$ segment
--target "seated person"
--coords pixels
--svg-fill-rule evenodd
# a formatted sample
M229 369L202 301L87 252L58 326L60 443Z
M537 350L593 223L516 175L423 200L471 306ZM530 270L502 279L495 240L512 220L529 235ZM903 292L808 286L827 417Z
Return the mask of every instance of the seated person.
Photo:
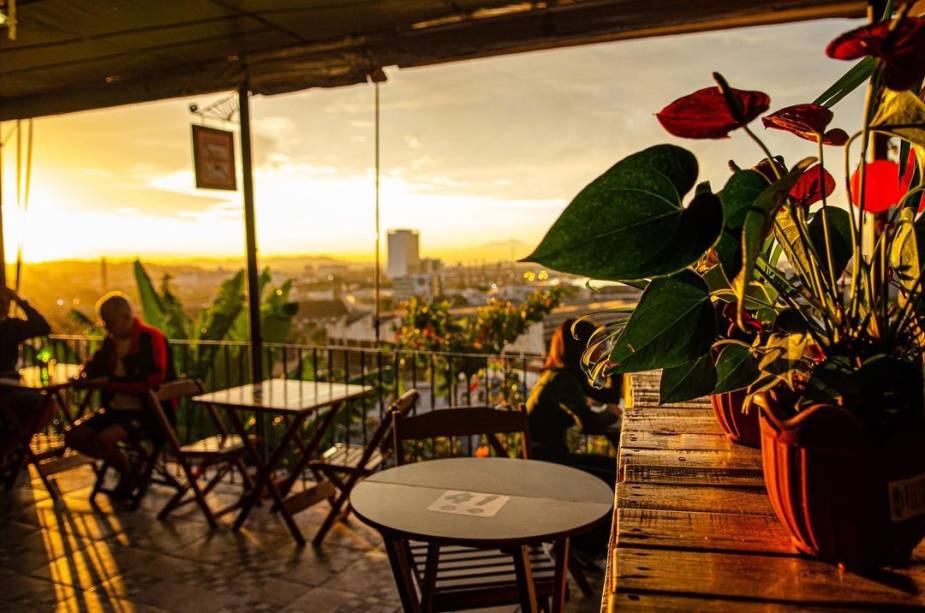
M40 390L5 388L0 388L0 472L8 467L8 457L34 434L49 423L57 408L53 399ZM0 377L18 378L17 367L21 344L28 339L47 335L51 332L49 324L41 314L9 288L0 285ZM10 317L10 308L14 303L19 307L26 319Z
M134 316L128 298L120 292L112 292L102 297L97 305L98 314L108 333L101 347L84 367L82 377L85 381L101 386L101 409L94 414L78 421L66 432L66 442L68 446L86 455L103 460L116 469L121 475L115 494L122 497L131 496L137 486L142 467L141 462L129 458L120 447L119 443L126 440L150 440L157 444L163 440L164 432L146 398L147 391L157 388L164 381L173 379L166 338L159 330L144 323Z
M534 459L569 465L593 474L606 481L612 488L615 484L616 464L613 458L596 455L571 453L567 444L567 434L570 427L578 426L583 434L605 435L616 446L619 432L618 410L594 411L590 405L591 401L605 404L612 409L618 405L620 398L619 378L602 389L593 388L581 368L581 357L596 328L590 321L568 319L561 324L553 335L542 375L531 391L526 403L529 419L531 454Z

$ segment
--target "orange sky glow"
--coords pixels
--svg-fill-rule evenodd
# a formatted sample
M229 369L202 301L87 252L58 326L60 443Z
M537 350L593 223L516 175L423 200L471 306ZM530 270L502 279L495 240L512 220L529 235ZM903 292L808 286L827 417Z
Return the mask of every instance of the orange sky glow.
M856 23L848 20L825 21L613 43L525 54L409 70L387 70L389 81L382 86L382 228L407 227L420 229L422 255L456 261L521 257L530 251L571 198L592 178L629 153L658 142L676 142L699 154L702 178L723 184L729 158L747 167L758 157L753 145L740 135L724 141L678 141L662 131L652 114L674 98L710 84L710 72L720 70L735 87L764 90L772 96L772 109L813 99L850 66L823 57L826 42ZM194 260L198 258L241 256L244 248L240 193L195 189L192 170L189 102L205 105L222 96L200 96L35 120L34 163L28 212L16 208L15 147L7 146L3 154L4 224L8 262L21 244L26 261L101 257ZM252 98L258 238L262 255L327 254L354 260L372 260L374 230L373 201L373 93L370 85ZM814 146L789 135L763 132L772 148L790 159L815 154ZM861 98L855 94L837 106L835 125L849 130L857 124ZM5 138L14 124L6 122L0 128Z

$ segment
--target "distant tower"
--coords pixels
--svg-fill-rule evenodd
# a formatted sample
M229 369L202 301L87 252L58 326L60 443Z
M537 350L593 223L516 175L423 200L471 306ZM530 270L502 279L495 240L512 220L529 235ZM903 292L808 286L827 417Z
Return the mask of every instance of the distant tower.
M388 231L388 249L387 276L393 279L410 275L418 272L420 263L419 250L419 235L416 230L404 229L397 229Z
M108 271L107 262L105 257L101 257L100 263L101 285L101 289L103 293L107 292L109 288L108 275Z

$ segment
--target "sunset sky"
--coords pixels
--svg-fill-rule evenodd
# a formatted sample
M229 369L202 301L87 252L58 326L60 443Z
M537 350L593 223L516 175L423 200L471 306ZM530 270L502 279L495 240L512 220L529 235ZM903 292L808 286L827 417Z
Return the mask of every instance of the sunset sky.
M735 87L764 90L772 97L772 109L813 99L851 66L823 56L826 42L857 23L846 19L622 42L533 53L408 70L387 69L389 81L382 86L382 228L409 227L421 230L422 255L455 261L505 257L526 255L571 198L596 175L629 153L658 142L674 142L693 150L701 160L701 176L719 188L728 176L727 159L746 167L756 160L757 150L742 134L725 141L680 141L665 134L652 114L674 98L711 84L710 72L720 70ZM4 210L8 259L22 238L26 260L109 257L190 258L242 255L241 194L193 188L189 102L205 105L221 96L200 96L36 120L32 196L26 216L15 210L15 160L11 146L4 151ZM373 87L361 85L334 90L317 90L252 100L255 141L257 222L261 254L326 254L371 261L373 249ZM773 149L791 160L816 153L814 144L780 133L760 130ZM858 92L837 107L834 125L852 132L857 125L862 95Z

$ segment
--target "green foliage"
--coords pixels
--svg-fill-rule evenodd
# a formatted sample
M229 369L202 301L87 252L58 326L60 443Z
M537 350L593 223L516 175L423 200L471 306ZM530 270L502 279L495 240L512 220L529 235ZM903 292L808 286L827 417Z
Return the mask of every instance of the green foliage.
M675 367L668 367L663 370L660 382L659 397L661 403L680 402L697 398L712 393L716 384L717 375L712 356L708 353L700 357Z
M714 311L707 286L699 275L690 271L684 271L673 276L657 279L651 283L643 293L639 303L622 332L615 339L615 345L609 358L613 372L621 373L645 371L650 369L676 366L686 363L703 355L708 351L717 334Z
M690 152L674 145L658 145L632 155L619 162L580 192L550 229L538 248L525 259L563 271L599 279L619 281L639 279L678 272L693 263L718 240L722 226L722 205L717 197L707 192L698 194L686 209L681 200L694 186L698 171L696 159Z

